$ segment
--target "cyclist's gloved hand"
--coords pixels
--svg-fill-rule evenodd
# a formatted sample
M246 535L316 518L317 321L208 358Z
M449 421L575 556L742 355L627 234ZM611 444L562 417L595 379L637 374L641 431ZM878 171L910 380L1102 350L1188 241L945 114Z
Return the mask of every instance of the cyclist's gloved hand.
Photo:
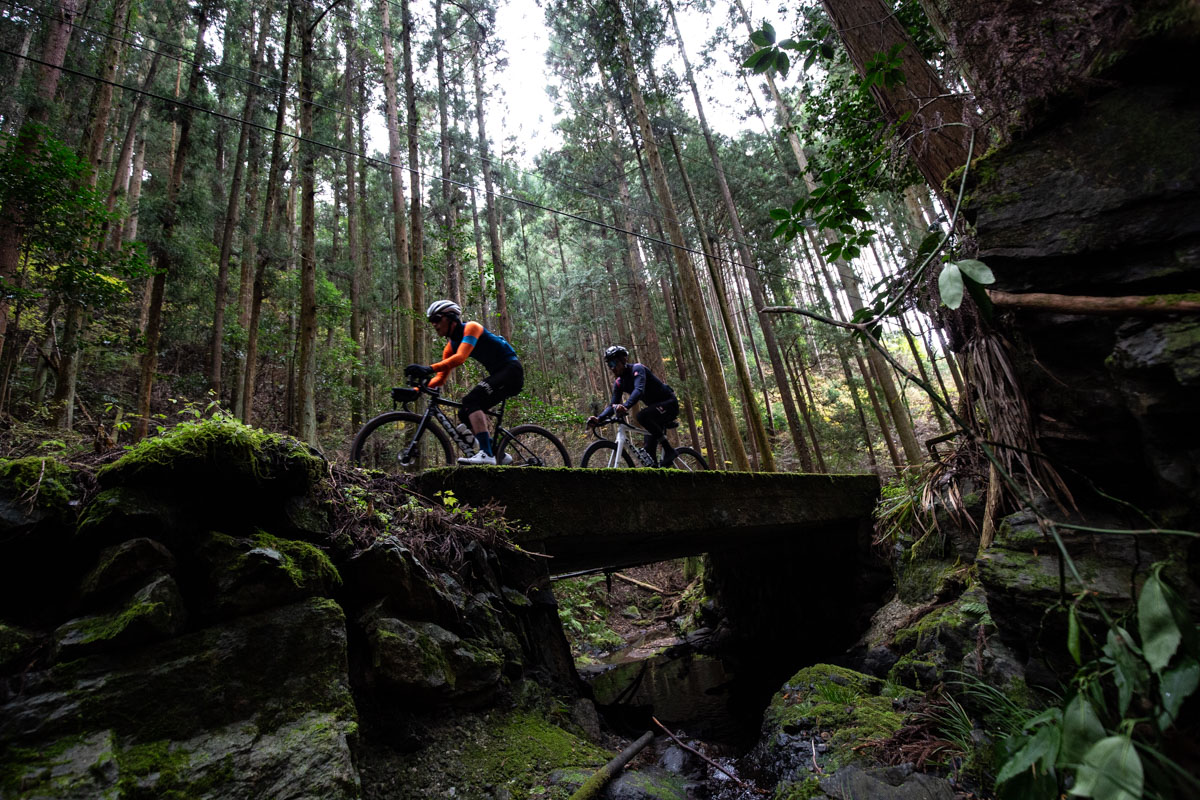
M427 365L417 364L413 363L406 366L404 370L405 376L413 381L422 382L429 380L435 374L435 370Z
M592 414L587 420L587 427L592 428L599 424L600 421L598 417Z
M613 407L615 413L619 416L624 416L628 413L628 409L623 405L619 404Z

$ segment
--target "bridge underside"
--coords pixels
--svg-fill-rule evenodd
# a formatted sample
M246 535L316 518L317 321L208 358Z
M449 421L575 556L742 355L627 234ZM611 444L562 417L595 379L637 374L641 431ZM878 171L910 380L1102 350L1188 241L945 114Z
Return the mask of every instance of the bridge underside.
M659 471L655 470L511 469L511 468L434 469L419 478L423 494L449 490L462 502L479 505L492 501L506 507L506 516L529 527L514 538L524 549L550 556L550 574L629 566L697 554L752 550L783 544L794 546L810 541L821 552L838 539L852 552L879 497L879 482L874 475L827 475Z

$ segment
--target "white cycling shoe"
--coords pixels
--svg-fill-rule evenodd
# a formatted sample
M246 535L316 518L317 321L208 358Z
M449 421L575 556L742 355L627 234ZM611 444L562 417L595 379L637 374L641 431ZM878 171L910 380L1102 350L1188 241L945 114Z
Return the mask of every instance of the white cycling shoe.
M506 465L511 464L513 459L511 455L505 453L500 462L493 456L480 451L469 457L459 457L456 462L461 465L495 465L499 464Z

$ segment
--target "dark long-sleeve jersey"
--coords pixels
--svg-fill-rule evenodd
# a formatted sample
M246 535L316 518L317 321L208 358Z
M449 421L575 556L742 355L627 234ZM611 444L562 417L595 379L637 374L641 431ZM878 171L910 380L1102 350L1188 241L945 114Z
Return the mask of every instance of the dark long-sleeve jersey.
M640 400L648 406L677 398L669 385L659 379L645 366L639 363L628 364L614 383L610 403L598 416L599 419L606 419L612 415L614 406L622 403L622 395L629 394L628 399L623 403L628 409Z

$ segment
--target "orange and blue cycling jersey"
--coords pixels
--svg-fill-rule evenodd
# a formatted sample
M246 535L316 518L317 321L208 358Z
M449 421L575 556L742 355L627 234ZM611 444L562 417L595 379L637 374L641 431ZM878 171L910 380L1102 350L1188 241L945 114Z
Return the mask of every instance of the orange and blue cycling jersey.
M609 406L597 416L600 420L606 419L612 414L613 406L621 403L621 399L624 394L630 394L624 404L627 409L640 400L648 407L662 403L676 400L676 395L671 387L656 377L647 367L640 363L628 364L615 381Z
M509 363L519 361L516 351L505 338L489 331L477 322L459 323L451 332L443 351L443 360L430 365L437 373L429 382L430 387L440 386L446 379L451 371L465 362L469 356L480 362L490 375Z

